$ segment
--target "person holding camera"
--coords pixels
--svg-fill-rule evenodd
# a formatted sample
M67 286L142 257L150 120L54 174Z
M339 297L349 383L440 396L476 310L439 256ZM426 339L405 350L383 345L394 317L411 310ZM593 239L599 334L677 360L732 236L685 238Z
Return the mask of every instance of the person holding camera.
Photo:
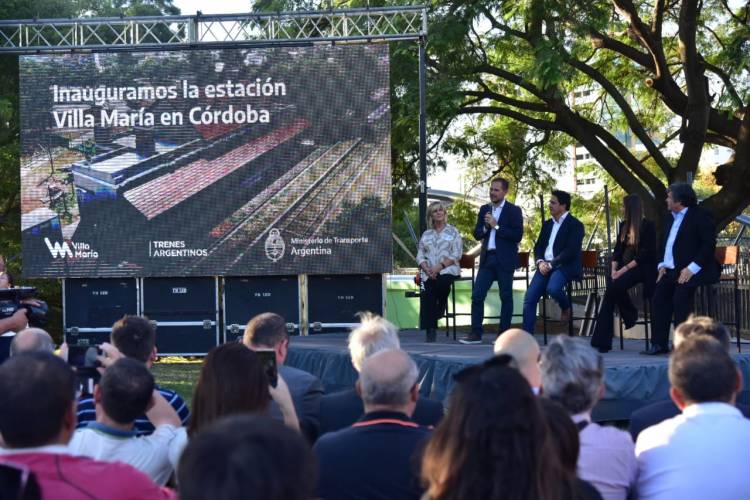
M114 323L110 337L111 345L126 357L134 359L144 364L148 369L152 367L157 355L156 340L156 330L149 320L144 317L127 315ZM182 425L186 425L190 416L190 410L182 397L173 390L157 385L156 388L175 410L180 418ZM78 428L83 427L88 423L96 420L95 402L92 394L85 394L78 401L77 412ZM136 419L134 428L138 435L150 435L156 429L145 414ZM110 345L105 342L102 346Z
M3 304L2 311L4 314L6 310L5 305L11 305L7 310L12 311L15 309L10 315L0 318L0 335L18 332L28 327L30 322L37 326L42 326L46 321L45 317L47 309L45 304L37 299L29 298L19 300L17 295L14 301L5 297L0 300L0 304ZM0 290L10 290L14 288L14 282L12 276L4 269L4 265L0 265ZM33 294L35 289L18 289L22 292L30 290ZM29 316L32 309L35 309L32 314L33 318ZM2 264L2 257L0 257L0 264ZM32 321L36 317L36 322Z

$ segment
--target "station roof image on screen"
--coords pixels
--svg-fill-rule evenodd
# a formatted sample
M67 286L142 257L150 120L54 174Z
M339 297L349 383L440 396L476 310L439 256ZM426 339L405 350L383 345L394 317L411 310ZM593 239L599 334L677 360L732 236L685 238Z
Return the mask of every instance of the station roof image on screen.
M24 275L43 277L176 276L370 273L391 271L391 200L389 70L387 45L354 45L129 53L22 56L20 60L22 147L21 167Z

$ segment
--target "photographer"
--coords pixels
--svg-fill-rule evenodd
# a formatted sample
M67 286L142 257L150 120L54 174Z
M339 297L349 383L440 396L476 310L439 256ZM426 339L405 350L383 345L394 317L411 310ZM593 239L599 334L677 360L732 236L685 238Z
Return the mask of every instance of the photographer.
M0 335L10 332L16 332L24 329L28 326L27 310L24 308L19 308L10 316L0 319ZM0 290L9 289L13 287L13 282L12 278L4 269L4 261L0 255Z

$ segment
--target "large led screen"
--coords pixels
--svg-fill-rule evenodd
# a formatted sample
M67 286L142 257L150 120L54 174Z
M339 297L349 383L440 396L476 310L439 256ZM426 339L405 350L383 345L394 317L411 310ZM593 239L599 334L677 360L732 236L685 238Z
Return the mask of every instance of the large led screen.
M384 45L362 45L29 56L20 57L23 275L31 277L79 277L357 273L388 272L392 265L389 73L388 47Z

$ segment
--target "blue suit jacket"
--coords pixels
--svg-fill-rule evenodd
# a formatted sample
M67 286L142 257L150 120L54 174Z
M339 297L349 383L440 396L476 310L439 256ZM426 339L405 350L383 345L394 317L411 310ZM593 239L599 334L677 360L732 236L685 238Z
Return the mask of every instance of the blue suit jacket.
M580 278L582 274L582 244L584 236L584 225L568 212L556 236L553 247L554 258L551 262L553 269L560 269L569 281ZM552 219L548 219L544 223L534 249L535 261L545 260L544 254L549 241L554 223Z
M508 270L514 270L519 266L518 255L518 245L523 235L523 216L521 208L506 200L498 221L499 228L495 233L496 258L501 268ZM481 241L482 247L480 257L480 267L484 264L489 240L492 228L486 225L484 221L485 214L492 211L492 205L488 204L481 207L478 215L477 222L474 232L474 236L477 241Z

